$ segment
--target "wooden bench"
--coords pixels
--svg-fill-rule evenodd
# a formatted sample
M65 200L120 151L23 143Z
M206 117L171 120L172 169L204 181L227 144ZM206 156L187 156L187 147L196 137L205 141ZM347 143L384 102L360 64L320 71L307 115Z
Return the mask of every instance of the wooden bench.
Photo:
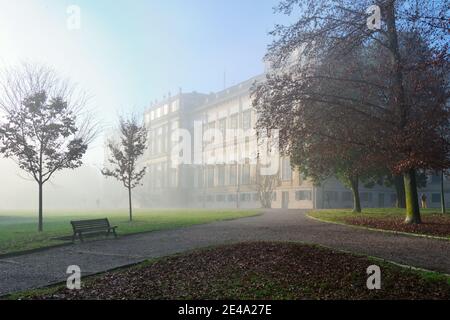
M83 234L93 234L106 233L108 236L112 231L116 239L117 237L116 231L117 226L111 226L108 219L103 219L88 220L74 221L70 221L73 229L73 233L72 240L74 243L78 234L79 239L83 242Z

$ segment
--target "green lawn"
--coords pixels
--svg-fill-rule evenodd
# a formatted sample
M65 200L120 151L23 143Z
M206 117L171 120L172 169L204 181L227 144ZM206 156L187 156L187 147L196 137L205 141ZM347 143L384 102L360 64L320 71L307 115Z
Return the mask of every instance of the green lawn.
M72 232L70 221L75 220L102 218L108 218L113 225L119 226L118 233L120 235L176 228L198 224L208 223L213 221L226 220L256 215L260 212L256 210L208 210L197 209L193 210L135 210L134 215L134 220L131 224L128 220L128 211L105 211L73 212L49 211L44 213L44 232L41 233L37 232L37 214L30 212L18 212L14 211L0 212L0 255L8 253L33 249L62 244L68 241L52 239L56 237L70 236Z
M450 214L441 214L439 209L422 209L421 214L423 223L419 225L411 224L404 224L405 214L405 209L391 208L379 208L377 209L365 209L361 214L353 213L350 209L338 210L319 210L308 213L310 216L325 221L365 227L376 229L421 235L432 236L450 239Z

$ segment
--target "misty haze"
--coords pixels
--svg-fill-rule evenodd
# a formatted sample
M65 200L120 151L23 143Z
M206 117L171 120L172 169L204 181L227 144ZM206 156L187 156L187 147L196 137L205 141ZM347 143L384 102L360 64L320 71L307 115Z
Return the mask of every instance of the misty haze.
M304 0L167 0L108 1L104 0L0 0L0 300L148 300L152 308L172 317L213 318L251 315L255 318L279 317L304 307L303 300L450 300L450 45L450 4L444 0Z

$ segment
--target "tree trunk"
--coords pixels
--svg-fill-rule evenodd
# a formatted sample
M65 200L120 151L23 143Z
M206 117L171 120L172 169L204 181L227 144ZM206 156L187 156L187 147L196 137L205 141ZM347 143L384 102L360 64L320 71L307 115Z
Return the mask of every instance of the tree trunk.
M360 213L362 212L360 199L359 188L359 179L357 175L356 177L354 177L350 178L351 188L353 195L353 201L354 203L353 208L353 212L356 213Z
M441 204L442 214L446 214L446 209L445 196L444 179L444 171L441 171Z
M404 174L405 192L406 198L406 218L405 223L410 224L421 224L421 219L419 203L417 188L416 179L416 173L413 168Z
M39 189L39 197L38 204L39 208L38 217L38 232L42 232L43 230L43 185L42 183L38 183Z
M131 223L133 218L132 211L132 202L131 191L131 187L128 188L129 202L129 219Z
M398 129L404 131L407 124L409 109L407 105L403 80L403 66L398 42L398 38L396 22L395 5L395 0L387 2L385 17L385 20L387 28L387 34L389 45L388 47L392 54L392 60L393 64L392 68L394 75L392 86L393 91L399 118ZM417 189L416 176L415 169L412 169L404 174L406 208L406 218L405 223L412 224L420 224L421 222L420 212Z
M396 192L397 198L397 208L402 208L406 209L406 205L405 192L404 178L401 176L394 176L394 184Z
M270 193L266 191L261 193L263 208L267 209L271 209L271 205L272 201L271 196L272 198L272 192L270 192Z

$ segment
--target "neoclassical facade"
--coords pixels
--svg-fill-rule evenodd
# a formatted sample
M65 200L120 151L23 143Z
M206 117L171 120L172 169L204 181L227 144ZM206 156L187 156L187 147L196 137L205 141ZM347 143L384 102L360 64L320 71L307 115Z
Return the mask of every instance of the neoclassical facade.
M152 207L256 208L261 206L259 189L260 185L257 156L258 144L255 134L233 134L233 132L250 133L256 122L257 115L252 106L250 90L255 81L261 80L265 76L261 75L216 93L208 94L180 92L176 95L169 95L160 102L154 104L145 112L144 119L149 132L149 147L143 161L148 169L144 186L145 202L141 206ZM291 168L289 158L279 157L277 161L276 183L272 195L272 208L337 208L352 207L352 193L335 179L331 179L320 186L315 186L299 172ZM395 191L378 186L370 189L360 188L363 207L388 207L394 205L396 200ZM208 137L208 132L217 132ZM220 158L225 161L216 161Z

